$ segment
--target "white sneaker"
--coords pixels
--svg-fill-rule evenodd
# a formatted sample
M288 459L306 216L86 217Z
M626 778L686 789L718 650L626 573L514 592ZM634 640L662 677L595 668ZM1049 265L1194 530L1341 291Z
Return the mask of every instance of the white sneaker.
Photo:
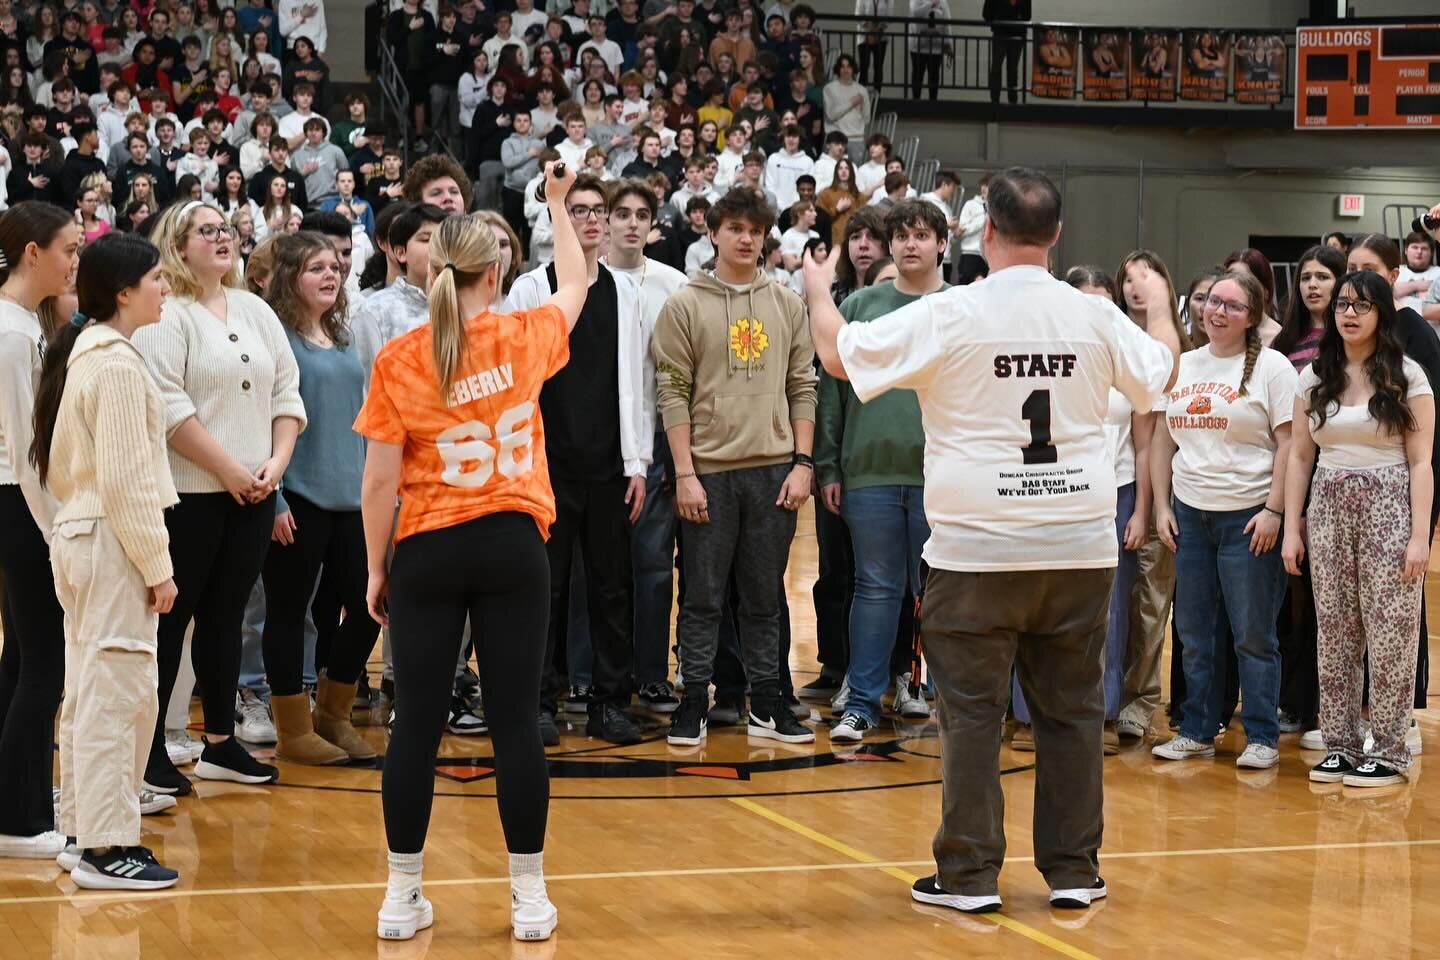
M922 689L919 696L912 696L910 689L911 673L906 672L896 676L895 681L896 686L893 702L893 710L904 718L920 719L930 718L930 707L924 698Z
M143 788L139 793L139 803L142 816L149 816L177 806L177 799L173 795L159 794Z
M1083 888L1062 888L1052 890L1049 895L1049 902L1052 907L1063 909L1082 909L1087 908L1096 900L1102 899L1108 896L1108 890L1103 878L1097 877L1091 886Z
M1166 742L1152 747L1152 755L1161 759L1174 760L1183 760L1193 758L1207 758L1215 756L1215 749L1213 744L1204 744L1184 736L1177 736Z
M64 834L51 830L32 836L0 835L0 859L35 859L48 860L56 858L67 845L67 838Z
M76 843L70 841L57 856L56 861L61 868L68 873L74 870L82 858L82 852Z
M1413 757L1423 754L1423 744L1417 720L1412 717L1405 739L1406 745ZM1374 742L1373 733L1367 733L1362 751L1368 755L1374 753Z
M515 940L534 941L549 939L558 924L558 911L548 898L543 876L511 877L512 905L512 930Z
M203 750L203 742L184 730L166 730L165 737L167 754L172 764L178 767L192 764L198 760Z
M388 893L378 914L377 935L382 940L412 940L417 932L433 925L433 908L429 900L424 898L418 884L402 897L393 896Z
M1267 769L1273 767L1278 763L1279 753L1275 747L1254 743L1248 743L1244 750L1237 759L1237 767L1252 769Z
M848 703L851 694L847 676L843 681L839 691L831 698L830 703L831 709L836 712L842 712Z
M1302 750L1322 751L1327 749L1321 729L1315 729L1304 732L1301 736L1299 741L1299 745Z
M1148 731L1151 716L1136 702L1128 705L1120 712L1116 722L1116 732L1121 738L1142 739Z
M249 743L266 745L277 743L277 737L269 707L253 690L242 690L237 695L236 711L238 716L238 722L235 732L237 738Z

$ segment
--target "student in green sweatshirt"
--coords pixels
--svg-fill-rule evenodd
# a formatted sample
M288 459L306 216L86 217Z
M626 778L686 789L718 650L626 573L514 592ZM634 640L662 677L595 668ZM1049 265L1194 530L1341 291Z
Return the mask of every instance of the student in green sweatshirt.
M774 283L756 264L775 216L761 195L749 189L733 189L710 209L706 223L717 257L714 271L700 274L667 300L657 319L652 348L657 370L658 404L673 458L686 588L677 628L686 689L667 738L674 745L698 746L703 742L722 608L733 568L739 601L738 630L751 696L747 734L787 742L811 742L815 734L794 718L781 696L778 676L780 595L776 587L785 568L798 510L807 499L812 481L816 378L804 304L793 292Z
M859 740L876 727L886 686L901 604L908 590L917 595L921 588L919 573L922 546L930 534L923 505L925 439L918 400L913 390L891 390L862 404L848 383L821 373L815 457L824 507L839 510L851 533L855 565L854 597L850 614L849 698L840 721L831 731L831 739ZM949 231L940 209L925 201L907 200L893 206L885 218L885 232L899 277L853 293L839 307L848 323L870 322L927 295L947 288L940 271ZM898 691L908 677L896 681Z

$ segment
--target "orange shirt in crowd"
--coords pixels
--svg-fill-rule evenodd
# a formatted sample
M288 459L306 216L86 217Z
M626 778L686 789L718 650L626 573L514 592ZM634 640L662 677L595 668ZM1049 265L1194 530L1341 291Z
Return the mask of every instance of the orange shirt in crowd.
M370 439L403 446L400 513L396 541L421 532L454 526L485 515L513 511L532 515L545 538L556 514L547 465L539 398L543 383L569 361L569 336L563 313L552 305L510 314L483 313L465 322L465 346L449 395L441 398L433 355L432 330L427 324L389 342L374 361L369 395L353 429Z

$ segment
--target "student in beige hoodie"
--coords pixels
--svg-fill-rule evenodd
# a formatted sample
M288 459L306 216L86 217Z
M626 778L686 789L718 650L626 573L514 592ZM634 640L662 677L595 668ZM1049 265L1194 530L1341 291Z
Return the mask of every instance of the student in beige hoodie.
M57 596L65 612L65 689L60 732L61 794L60 829L75 840L57 858L79 888L146 890L173 886L179 874L160 865L140 841L140 791L158 707L156 641L158 615L169 610L177 596L163 511L178 502L166 449L165 404L130 336L141 326L157 323L169 287L159 271L159 251L147 241L128 234L110 234L85 247L76 283L79 308L47 348L35 405L35 433L30 455L39 477L60 504L51 529L51 557Z
M777 285L756 265L775 215L760 193L736 186L710 209L706 223L717 254L715 270L700 274L667 300L657 319L651 350L656 363L658 403L673 459L686 588L677 628L685 690L667 739L671 745L697 746L703 743L721 614L732 572L739 600L738 629L751 696L747 734L787 742L811 742L815 734L791 715L779 689L779 584L795 529L795 513L807 499L812 484L816 378L804 304L788 289Z

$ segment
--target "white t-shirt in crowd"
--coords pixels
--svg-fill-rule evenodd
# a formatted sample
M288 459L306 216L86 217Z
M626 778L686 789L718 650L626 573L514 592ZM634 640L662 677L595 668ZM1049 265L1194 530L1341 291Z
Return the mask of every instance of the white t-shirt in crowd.
M1407 306L1419 313L1423 312L1423 305L1430 286L1440 279L1440 266L1434 265L1424 271L1418 272L1414 271L1407 265L1402 265L1397 278L1397 284L1415 280L1426 280L1428 285L1425 291L1405 297L1400 301L1403 306Z
M1317 428L1318 418L1310 403L1310 393L1320 382L1311 365L1300 375L1298 389L1308 415L1311 434L1321 453L1320 466L1337 469L1372 469L1406 464L1405 434L1383 431L1370 414L1367 404L1348 406L1332 403L1324 425ZM1434 394L1423 367L1406 355L1403 359L1403 370L1408 383L1406 399Z
M1112 387L1109 392L1109 399L1105 422L1105 428L1108 447L1115 469L1117 489L1136 481L1136 462L1132 431L1133 406L1124 394Z
M886 165L882 162L868 161L854 170L857 189L863 193L876 186L883 184L886 174ZM883 195L883 190L876 192Z
M809 240L818 238L819 234L814 230L802 230L797 227L790 227L781 236L779 249L783 255L803 256L805 247Z
M687 284L687 277L680 271L668 265L646 257L641 266L631 269L616 268L606 260L605 264L612 272L629 276L635 283L639 290L641 301L641 321L645 346L644 363L645 390L649 409L656 410L656 389L654 359L651 354L650 345L659 312L668 298ZM657 415L655 422L657 430L663 428Z
M1245 365L1245 352L1219 359L1208 345L1182 355L1176 386L1153 409L1162 413L1178 449L1172 461L1172 489L1175 497L1194 509L1209 511L1234 511L1261 507L1269 496L1277 444L1274 430L1291 422L1298 379L1292 364L1284 355L1265 347L1261 350L1243 396L1237 392Z
M932 529L923 556L932 567L953 571L1044 570L1115 567L1119 556L1115 533L1115 474L1104 427L1111 387L1119 388L1138 409L1151 409L1167 384L1174 357L1106 300L1078 292L1036 265L1006 268L977 283L932 294L870 323L846 325L839 336L839 353L853 389L862 402L896 387L916 390L925 429L925 510Z

